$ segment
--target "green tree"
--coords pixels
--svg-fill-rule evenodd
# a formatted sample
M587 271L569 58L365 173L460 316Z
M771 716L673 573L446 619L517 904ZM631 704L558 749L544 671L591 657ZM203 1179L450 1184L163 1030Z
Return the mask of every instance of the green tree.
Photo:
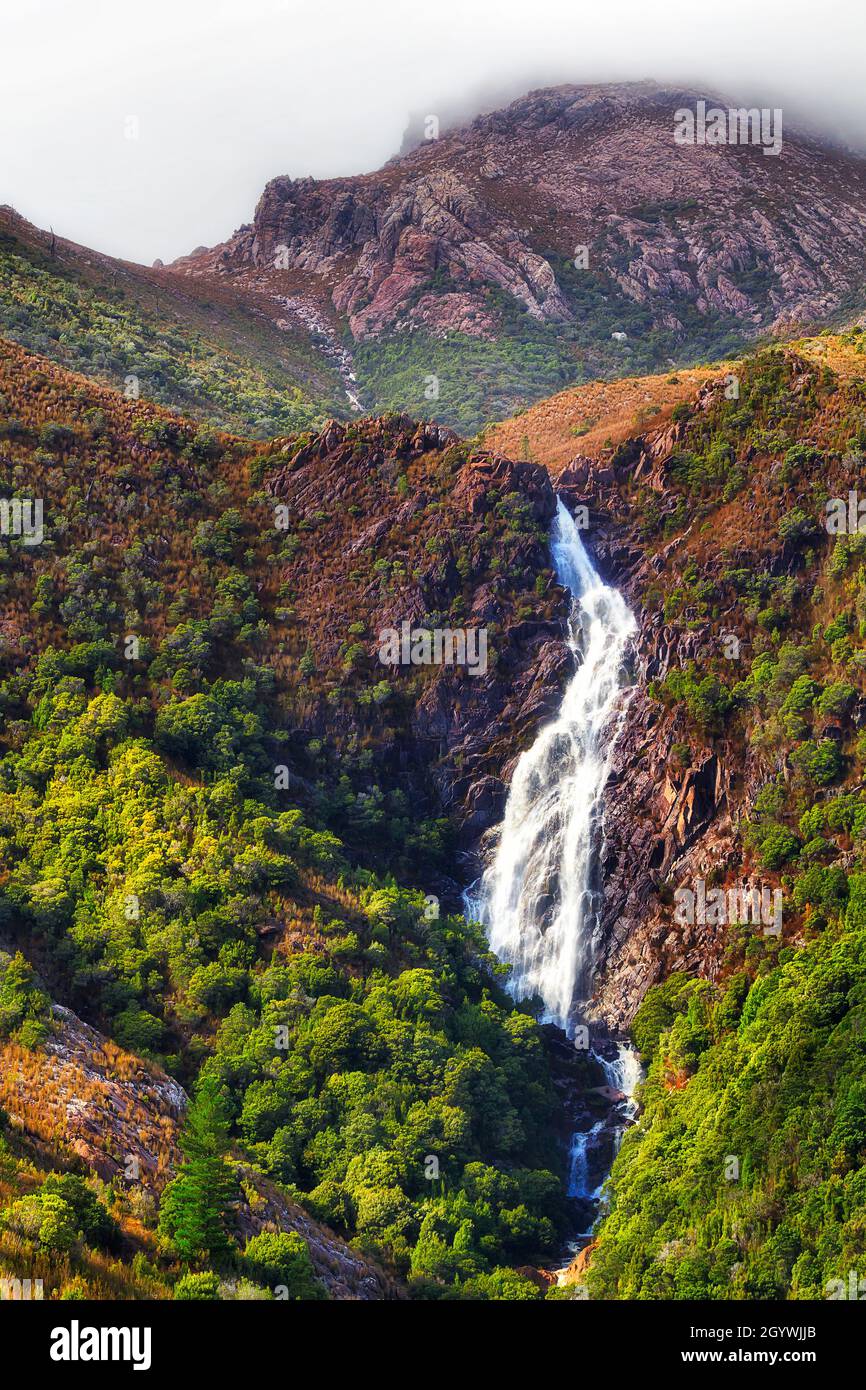
M273 1289L278 1296L292 1300L319 1300L325 1296L322 1286L316 1279L307 1244L297 1232L264 1232L248 1240L244 1254L244 1263L247 1267L251 1278Z
M229 1119L225 1102L214 1077L203 1076L188 1111L179 1144L186 1158L176 1178L167 1186L162 1198L159 1223L160 1229L185 1259L219 1258L228 1251L227 1219L230 1207L237 1194L237 1181L225 1155L229 1147Z

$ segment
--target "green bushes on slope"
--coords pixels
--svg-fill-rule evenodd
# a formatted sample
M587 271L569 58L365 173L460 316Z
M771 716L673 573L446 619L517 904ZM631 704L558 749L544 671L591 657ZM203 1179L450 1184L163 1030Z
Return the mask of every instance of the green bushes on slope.
M591 1264L589 1284L594 1297L637 1298L770 1299L827 1297L833 1280L866 1275L866 1037L862 1026L866 1001L866 875L851 879L849 906L833 927L753 982L744 998L740 980L719 988L676 978L649 993L636 1019L635 1034L651 1050L640 1124L627 1134L612 1171L612 1206Z

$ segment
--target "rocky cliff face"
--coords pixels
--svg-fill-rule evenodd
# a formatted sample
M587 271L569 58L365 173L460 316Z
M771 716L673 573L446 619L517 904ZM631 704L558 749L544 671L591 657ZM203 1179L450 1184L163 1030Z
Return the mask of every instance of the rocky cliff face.
M717 977L725 944L724 931L713 925L674 926L670 902L660 891L665 882L688 883L720 871L735 877L742 869L742 851L735 828L737 815L747 810L760 783L741 747L697 747L690 767L682 768L671 755L672 746L687 736L682 715L665 713L647 696L645 682L651 675L662 677L687 657L689 645L640 603L637 577L622 587L640 611L636 688L629 699L623 730L615 750L606 801L601 869L604 884L603 951L596 980L595 1013L615 1031L629 1025L647 989L674 971Z
M719 966L724 935L711 927L696 927L683 933L672 929L670 905L660 896L659 887L673 876L685 883L737 858L732 814L749 804L742 778L733 777L732 765L742 772L741 749L698 746L688 768L681 767L671 753L674 745L690 739L683 710L666 711L648 695L648 683L699 656L708 635L666 621L656 598L647 600L660 574L677 563L678 540L651 554L639 539L627 494L642 475L664 496L667 464L682 431L668 425L640 441L636 459L624 466L579 456L560 474L557 485L572 507L589 507L591 522L588 543L601 572L621 589L640 622L624 722L615 750L605 800L603 849L600 864L604 895L602 918L603 951L596 978L595 1013L614 1031L628 1026L647 989L676 969L713 976Z
M456 909L460 890L482 866L485 832L501 821L510 776L522 750L557 708L574 661L564 641L568 596L546 577L542 610L535 597L534 578L548 575L547 535L555 504L554 486L572 508L588 508L587 543L604 575L622 589L639 620L630 694L607 793L601 871L604 885L603 952L596 981L595 1014L615 1032L628 1026L647 988L674 970L716 976L727 944L724 930L712 925L676 926L666 886L716 874L732 885L746 876L738 820L750 807L767 771L741 734L710 736L695 728L682 704L666 709L648 690L673 670L710 656L725 622L696 622L693 615L665 619L664 598L694 561L694 525L684 522L670 540L650 541L642 534L644 494L657 497L663 517L674 513L680 494L671 469L686 440L686 425L669 421L598 458L579 455L554 479L539 464L519 463L462 445L449 430L400 421L335 424L293 452L268 476L267 489L301 522L321 514L323 498L332 501L329 516L319 522L318 541L283 572L291 587L305 576L297 616L325 667L342 652L346 634L329 595L339 592L339 611L355 616L375 669L376 633L405 621L423 625L461 600L462 621L489 628L495 660L482 678L439 666L419 676L417 667L386 673L404 700L404 717L376 730L373 756L379 782L403 786L417 811L449 815L459 827L460 881L430 882ZM357 709L319 703L306 715L304 733L344 747L371 735ZM717 578L723 565L781 565L785 558L767 527L764 549L707 550L701 561L702 576ZM492 539L487 529L502 505L525 505L528 529L502 540L508 583L486 569ZM697 394L696 412L708 412L723 396L725 380L710 379ZM389 513L387 498L400 471L413 481L412 491ZM363 558L372 551L391 565L387 583L366 572ZM364 516L354 519L342 502L364 498ZM427 549L433 531L449 542Z
M43 1050L30 1050L6 1041L0 1049L0 1102L10 1117L12 1126L28 1136L46 1156L58 1147L68 1163L78 1161L105 1181L129 1179L157 1189L163 1185L180 1156L177 1146L177 1129L188 1099L182 1087L159 1069L123 1050L63 1006L54 1005L51 1032Z
M348 426L334 422L299 448L289 447L265 480L268 495L288 509L293 527L315 526L315 542L304 544L279 573L283 584L297 597L293 615L303 641L315 651L318 670L305 691L303 733L343 750L363 739L368 745L380 783L401 785L417 811L453 816L464 850L501 816L509 767L540 724L555 708L572 660L562 638L568 600L549 570L547 536L556 500L548 473L536 464L512 461L462 444L450 430L397 418ZM487 668L473 673L458 665L382 665L379 654L382 633L401 632L405 623L411 630L484 632L487 642ZM317 682L338 669L347 696L385 678L390 689L379 714L356 698L336 702L317 695ZM354 633L359 649L347 673L345 653Z
M535 321L567 325L584 313L574 295L572 261L585 246L589 271L605 275L625 301L646 308L655 326L689 334L691 316L726 318L749 334L827 316L863 278L866 219L866 161L788 129L778 158L749 145L681 145L674 142L674 112L694 107L701 94L640 84L562 87L538 91L403 154L374 174L331 180L276 178L267 185L250 223L221 245L182 259L173 268L192 276L225 277L269 298L275 315L284 314L298 295L310 297L347 323L356 341L399 330L495 338L502 330L501 310L490 289L506 293Z
M607 789L601 869L604 890L603 947L593 1004L597 1016L615 1031L629 1025L648 987L676 971L717 979L732 939L725 922L680 923L673 912L673 888L700 880L726 890L778 886L778 876L757 867L741 832L761 787L777 776L789 781L792 767L779 728L765 741L743 720L700 721L686 699L660 700L656 694L669 674L685 668L720 684L710 697L745 680L756 652L777 652L784 631L791 646L808 641L822 591L809 571L830 543L821 523L820 497L844 494L858 455L840 448L839 422L855 418L861 388L856 379L843 384L825 365L823 372L793 350L767 357L743 408L726 400L726 379L708 379L685 414L594 458L578 456L559 474L556 486L571 506L589 509L588 544L603 575L620 587L639 620L632 685ZM683 469L698 468L697 442L735 440L715 483L684 484ZM748 432L759 413L756 402L771 395L779 433ZM801 554L785 526L793 514L811 550ZM824 720L823 736L840 745L844 731L830 718ZM788 906L784 938L796 940L801 926ZM784 606L775 610L773 594L785 593ZM729 417L736 423L726 437L721 423ZM735 442L746 421L744 442Z

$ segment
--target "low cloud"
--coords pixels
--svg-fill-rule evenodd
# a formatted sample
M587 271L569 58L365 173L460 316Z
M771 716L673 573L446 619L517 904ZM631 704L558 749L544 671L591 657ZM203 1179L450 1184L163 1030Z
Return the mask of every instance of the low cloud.
M409 7L401 0L201 0L154 0L146 7L118 6L108 0L35 0L0 19L0 46L6 58L0 104L0 198L42 225L105 251L145 262L170 258L221 239L250 217L265 180L278 175L329 177L374 169L397 152L412 120L434 111L449 126L546 84L647 79L729 95L738 102L784 108L786 129L799 122L866 151L866 114L861 69L866 37L866 12L844 0L756 3L728 0L723 6L685 7L677 0L607 0L533 0L441 0Z

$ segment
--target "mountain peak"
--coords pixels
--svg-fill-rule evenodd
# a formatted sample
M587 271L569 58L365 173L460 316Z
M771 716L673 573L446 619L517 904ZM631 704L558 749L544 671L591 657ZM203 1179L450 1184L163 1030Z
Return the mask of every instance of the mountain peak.
M649 81L542 87L454 128L441 129L431 117L425 139L374 173L326 180L280 176L267 183L252 221L220 246L177 261L174 268L190 276L226 279L269 304L276 320L305 319L336 338L349 326L348 347L392 339L462 343L478 376L486 351L465 344L515 344L556 360L556 374L536 396L584 375L621 375L624 366L646 371L738 348L756 335L827 323L863 285L866 226L866 159L786 130L773 159L752 143L675 140L677 111L726 103L715 94ZM503 384L505 411L519 404ZM419 363L416 381L437 372Z

